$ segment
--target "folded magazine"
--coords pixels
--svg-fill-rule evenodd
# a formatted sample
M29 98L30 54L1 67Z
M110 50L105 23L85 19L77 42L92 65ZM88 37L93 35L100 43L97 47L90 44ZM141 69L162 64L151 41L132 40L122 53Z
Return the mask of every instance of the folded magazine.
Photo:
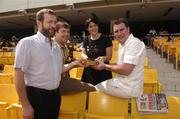
M168 105L166 97L166 95L161 93L162 94L142 94L141 96L137 97L136 101L137 103L138 111L143 114L159 113L168 113Z

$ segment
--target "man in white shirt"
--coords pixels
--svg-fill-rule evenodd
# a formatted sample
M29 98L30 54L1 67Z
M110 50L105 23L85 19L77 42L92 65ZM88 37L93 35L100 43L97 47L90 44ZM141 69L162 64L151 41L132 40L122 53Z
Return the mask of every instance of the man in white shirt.
M59 85L61 77L63 63L62 58L63 57L57 43L50 39L55 35L55 27L57 20L56 16L53 10L47 9L43 9L36 13L36 20L38 31L35 35L21 39L17 46L16 50L15 63L14 65L15 69L15 83L18 94L22 105L23 111L23 115L25 119L57 119L59 114L60 104L61 99L59 91Z
M116 77L113 78L96 85L96 89L103 92L114 96L126 98L135 97L140 96L143 92L143 84L144 84L143 80L144 76L144 64L145 50L145 46L143 42L136 38L131 34L130 35L130 30L128 22L124 19L120 19L116 20L113 25L113 30L115 37L116 41L117 39L121 45L118 52L117 64L115 65L104 64L103 62L99 61L99 65L95 68L99 70L105 69L117 73Z

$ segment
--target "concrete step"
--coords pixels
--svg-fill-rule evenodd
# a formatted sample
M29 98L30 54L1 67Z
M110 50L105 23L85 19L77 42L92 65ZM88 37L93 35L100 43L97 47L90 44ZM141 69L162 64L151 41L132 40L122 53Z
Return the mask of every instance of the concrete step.
M160 54L158 54L152 49L147 49L147 56L149 60L150 68L154 68L158 70L158 79L162 84L164 88L164 91L163 92L167 95L176 96L180 97L180 72L179 70L175 70L173 65L172 63L168 63L166 58L161 58Z

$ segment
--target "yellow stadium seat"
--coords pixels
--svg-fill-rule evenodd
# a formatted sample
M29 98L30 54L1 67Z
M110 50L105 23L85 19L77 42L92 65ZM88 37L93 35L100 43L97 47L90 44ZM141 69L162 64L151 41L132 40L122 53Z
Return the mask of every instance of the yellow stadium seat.
M6 74L0 73L0 84L13 84L13 76L10 74Z
M178 46L178 44L176 43L171 44L168 48L167 55L167 60L169 63L170 59L175 58L176 49Z
M110 61L110 64L115 64L116 62L118 51L120 46L121 46L117 40L113 40L112 43L112 57Z
M77 71L78 73L77 68L74 68L70 70L69 73L71 78L77 78Z
M158 37L160 38L156 38L153 42L153 45L154 47L157 51L157 53L160 48L161 50L161 45L166 42L167 42L168 38L169 37Z
M161 51L161 56L164 57L164 53L166 53L167 56L167 51L170 44L172 44L172 42L164 42L163 44L162 42Z
M0 84L0 101L3 102L8 102L8 104L17 103L19 102L18 96L15 88L15 85L11 84Z
M7 57L11 57L11 52L4 52L4 56Z
M115 51L118 51L119 47L119 42L117 40L113 40L112 43L113 49L111 50Z
M81 58L82 52L73 51L73 58L77 59L80 58Z
M6 108L8 105L8 103L6 102L0 102L0 119L7 119L7 113Z
M12 65L5 65L4 68L3 73L8 74L10 74L14 76L14 66Z
M162 85L158 80L158 74L157 69L144 69L144 93L149 94L156 93L160 93L162 90Z
M176 57L175 55L176 61L176 69L180 68L179 67L180 57L180 47L177 47L176 50L176 54L175 52Z
M7 112L6 107L7 107L14 103L18 103L19 101L18 96L16 92L15 86L12 84L0 84L0 117L5 117L0 119L6 119L7 117Z
M8 65L13 65L14 63L15 58L13 57L8 57Z
M112 76L113 78L116 77L117 74L114 72L112 72Z
M83 72L84 68L82 67L78 67L77 70L77 78L81 79Z
M0 64L8 64L8 58L4 57L0 57Z
M59 119L84 119L86 108L86 102L87 96L87 92L82 92L78 93L70 94L66 95L62 95L61 106L60 110Z
M8 65L6 64L13 65L14 64L15 52L0 52L0 64L1 64Z
M127 119L128 117L128 99L125 99L112 96L99 92L90 92L89 96L88 111L86 114L86 119Z
M144 62L144 68L149 68L150 67L149 64L148 57L145 57Z
M13 104L5 109L7 110L6 113L7 111L7 115L8 119L24 119L23 116L22 110L22 106L18 104Z
M169 111L168 113L164 113L150 114L140 114L137 109L137 106L135 98L133 100L132 98L131 107L131 119L137 119L135 118L144 119L180 119L180 99L178 97L168 96L167 98Z
M4 57L4 52L0 52L0 58L3 57Z
M81 80L81 79L83 72L84 68L82 67L76 67L78 68L74 68L69 71L70 75L71 78L75 78L76 79Z

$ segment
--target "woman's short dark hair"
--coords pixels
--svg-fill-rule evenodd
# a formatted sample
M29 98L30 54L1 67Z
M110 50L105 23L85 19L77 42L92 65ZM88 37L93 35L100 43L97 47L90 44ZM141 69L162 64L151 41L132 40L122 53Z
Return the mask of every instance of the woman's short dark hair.
M56 23L56 32L58 32L60 28L63 28L70 29L70 25L66 22L64 21L60 21Z
M118 19L113 22L113 26L116 25L120 25L118 24L124 23L126 27L129 27L129 23L127 19L123 18L120 18Z
M87 29L90 23L92 22L99 26L99 20L97 18L93 18L89 17L85 22L85 28Z

